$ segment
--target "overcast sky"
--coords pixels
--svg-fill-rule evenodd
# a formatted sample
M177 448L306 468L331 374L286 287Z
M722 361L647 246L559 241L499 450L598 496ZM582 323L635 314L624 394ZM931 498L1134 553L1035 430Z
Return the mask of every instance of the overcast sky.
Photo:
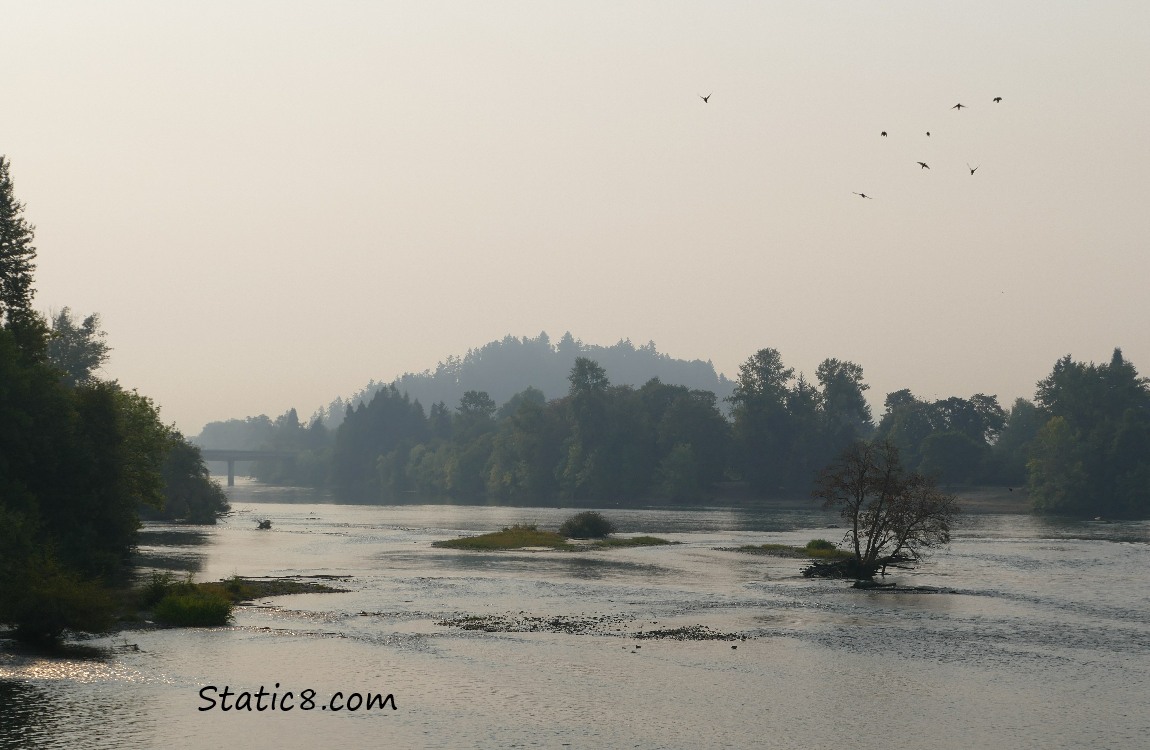
M861 363L878 416L885 393L907 387L923 398L997 394L1004 406L1032 393L1059 356L1106 361L1115 345L1150 375L1150 4L1143 2L672 2L37 2L0 2L0 146L37 237L37 308L100 314L113 352L103 374L156 400L164 418L194 436L207 421L297 409L303 417L334 398L502 337L571 334L589 343L648 342L674 357L710 359L728 377L759 348L772 347L809 378L824 357Z

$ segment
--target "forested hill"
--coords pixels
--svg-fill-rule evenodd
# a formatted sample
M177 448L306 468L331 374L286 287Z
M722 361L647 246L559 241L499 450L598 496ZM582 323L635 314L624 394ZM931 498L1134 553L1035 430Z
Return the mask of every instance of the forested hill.
M308 422L319 416L327 429L335 429L342 423L347 408L369 403L380 390L391 385L427 410L440 401L449 409L455 409L466 391L485 392L498 405L503 405L513 396L530 387L537 389L549 400L566 396L571 386L569 377L577 357L586 357L602 367L613 384L639 387L656 377L666 385L679 385L716 394L720 409L725 410L727 397L733 392L735 382L716 372L710 361L676 359L658 352L654 341L636 348L628 339L609 346L588 344L576 339L568 332L554 345L545 331L534 338L508 336L467 352L464 356L450 355L433 370L405 374L389 382L373 380L349 398L337 397L328 405L320 407ZM273 422L266 414L209 423L192 442L216 448L257 449L267 444Z
M468 390L485 392L499 405L529 387L540 389L548 400L565 396L570 388L569 377L577 356L591 359L602 367L613 384L640 387L654 377L668 385L678 385L714 393L721 403L732 393L734 382L716 372L710 361L676 359L658 352L654 341L635 348L630 340L622 340L611 346L585 344L567 332L555 345L544 331L535 338L508 336L467 352L463 357L450 356L433 370L405 374L393 381L397 389L427 407L441 401L453 409ZM353 399L353 407L360 399L368 401L385 383L372 383ZM332 414L328 415L338 421L343 414Z

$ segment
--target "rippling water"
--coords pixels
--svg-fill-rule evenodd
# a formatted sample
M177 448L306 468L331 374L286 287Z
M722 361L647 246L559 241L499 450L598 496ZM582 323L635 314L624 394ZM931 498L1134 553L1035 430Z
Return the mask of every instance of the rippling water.
M816 536L837 540L836 519L815 510L606 511L624 533L655 533L680 543L673 546L591 551L473 553L432 548L430 542L522 522L555 527L571 510L428 505L388 507L321 504L305 493L248 486L233 491L234 513L217 527L148 526L140 559L155 568L194 571L199 581L233 576L349 576L337 583L348 592L275 597L239 609L231 628L126 632L92 642L109 650L101 659L48 659L0 650L0 748L150 747L199 748L361 747L800 748L1144 747L1150 732L1150 523L1057 523L1023 516L968 516L950 547L918 570L890 577L904 586L934 586L938 593L853 591L840 582L806 580L797 574L803 561L745 555L718 548L772 542L803 544ZM201 688L272 693L315 691L315 710L202 711ZM336 692L392 694L397 710L324 711L319 707ZM482 616L526 632L467 630L440 622ZM687 640L648 637L660 630L701 627L721 639ZM272 531L256 531L255 518L272 518Z

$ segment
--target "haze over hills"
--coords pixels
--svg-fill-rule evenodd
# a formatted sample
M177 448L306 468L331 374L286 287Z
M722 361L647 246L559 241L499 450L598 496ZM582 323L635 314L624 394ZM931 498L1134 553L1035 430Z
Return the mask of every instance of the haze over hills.
M500 406L514 395L530 387L540 390L548 400L566 395L570 386L568 377L577 357L586 357L602 365L612 385L640 386L655 377L665 383L714 393L722 405L733 390L734 382L716 371L711 361L677 359L658 351L653 341L637 347L629 339L607 346L584 343L567 332L554 344L545 331L533 338L508 336L468 351L464 356L450 355L433 369L417 373L407 372L390 381L372 381L350 397L339 396L313 412L311 419L320 418L329 429L342 423L346 409L369 401L381 389L392 385L428 410L435 403L442 402L450 409L455 409L465 391L484 391ZM224 448L255 448L255 435L247 439L236 430L245 420L209 423L195 440L198 444Z

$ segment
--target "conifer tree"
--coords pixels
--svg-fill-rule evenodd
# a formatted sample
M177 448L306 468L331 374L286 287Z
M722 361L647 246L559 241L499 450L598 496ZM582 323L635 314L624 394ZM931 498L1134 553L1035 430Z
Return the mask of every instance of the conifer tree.
M34 229L23 217L24 205L15 199L9 171L10 164L6 156L0 155L0 323L11 328L24 324L36 318L31 306L34 291L32 283L36 251L33 245Z

